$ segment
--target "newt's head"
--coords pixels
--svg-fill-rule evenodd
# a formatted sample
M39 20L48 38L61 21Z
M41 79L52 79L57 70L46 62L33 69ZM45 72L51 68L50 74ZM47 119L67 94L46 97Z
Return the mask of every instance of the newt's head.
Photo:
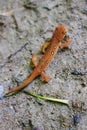
M59 42L64 39L65 35L66 37L67 29L65 25L61 25L57 27L56 28L53 34L53 39L60 41Z

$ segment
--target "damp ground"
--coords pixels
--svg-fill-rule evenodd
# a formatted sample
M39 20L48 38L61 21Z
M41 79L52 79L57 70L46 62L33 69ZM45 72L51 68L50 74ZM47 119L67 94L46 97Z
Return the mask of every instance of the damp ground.
M0 130L87 130L87 0L54 0L55 1L49 0L43 0L45 1L39 0L15 0L15 2L10 0L6 1L7 0L0 0L0 88L0 93L6 93L11 89L22 83L27 77L27 76L31 74L33 70L31 66L31 61L32 55L37 53L41 56L40 50L42 45L51 38L53 32L56 26L63 24L67 26L69 38L73 39L69 49L60 49L53 61L49 67L46 71L47 75L51 77L51 81L47 84L43 82L43 80L40 76L36 79L29 85L25 89L25 90L44 96L70 100L68 106L63 104L46 101L39 99L33 97L22 92L19 93L10 97L6 98L0 100Z

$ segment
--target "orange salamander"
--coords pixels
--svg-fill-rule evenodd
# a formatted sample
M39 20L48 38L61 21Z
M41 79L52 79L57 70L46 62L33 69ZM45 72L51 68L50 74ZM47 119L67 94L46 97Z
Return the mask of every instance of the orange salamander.
M65 42L66 43L62 43L62 41L65 37L67 32L67 29L65 25L61 25L55 28L57 29L54 30L52 38L50 42L48 42L44 43L42 47L42 51L44 54L40 60L38 64L37 61L37 55L33 55L32 58L32 63L33 63L35 67L33 72L32 73L22 84L11 90L7 93L4 95L7 96L10 94L16 93L17 92L23 89L29 84L38 76L40 76L38 75L42 76L45 82L49 82L50 80L50 79L45 73L45 71L49 65L53 60L57 52L60 47L68 48L71 42L71 39L67 38Z

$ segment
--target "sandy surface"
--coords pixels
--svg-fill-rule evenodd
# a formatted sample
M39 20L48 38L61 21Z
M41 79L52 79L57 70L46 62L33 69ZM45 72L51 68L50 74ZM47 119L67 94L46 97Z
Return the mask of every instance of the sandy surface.
M24 81L29 74L33 71L30 65L32 55L40 52L41 47L44 42L51 38L53 30L60 24L65 24L68 29L68 34L72 40L72 43L69 49L65 50L59 50L54 60L47 70L46 73L51 77L51 81L47 84L43 83L41 77L39 77L30 84L30 85L25 88L33 93L45 96L58 98L65 99L69 99L69 106L64 105L57 103L49 102L34 98L34 97L27 95L22 92L5 99L5 98L0 100L0 130L87 130L87 0L53 0L55 1L49 0L33 0L29 1L19 0L15 0L15 2L11 0L5 1L7 0L0 0L0 17L0 85L4 89L0 89L0 93L4 91L4 93L8 92L11 88L17 87L16 86ZM4 11L6 15L11 15L9 16L2 16ZM74 72L74 74L71 73Z

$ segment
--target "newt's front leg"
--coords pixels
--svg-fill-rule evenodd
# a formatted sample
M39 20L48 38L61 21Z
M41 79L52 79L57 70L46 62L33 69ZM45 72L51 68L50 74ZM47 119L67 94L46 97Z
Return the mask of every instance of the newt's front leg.
M71 40L72 39L67 39L65 43L60 43L60 47L68 48L70 46Z
M49 46L51 44L49 43L51 42L47 42L43 44L41 50L44 54L46 50Z

